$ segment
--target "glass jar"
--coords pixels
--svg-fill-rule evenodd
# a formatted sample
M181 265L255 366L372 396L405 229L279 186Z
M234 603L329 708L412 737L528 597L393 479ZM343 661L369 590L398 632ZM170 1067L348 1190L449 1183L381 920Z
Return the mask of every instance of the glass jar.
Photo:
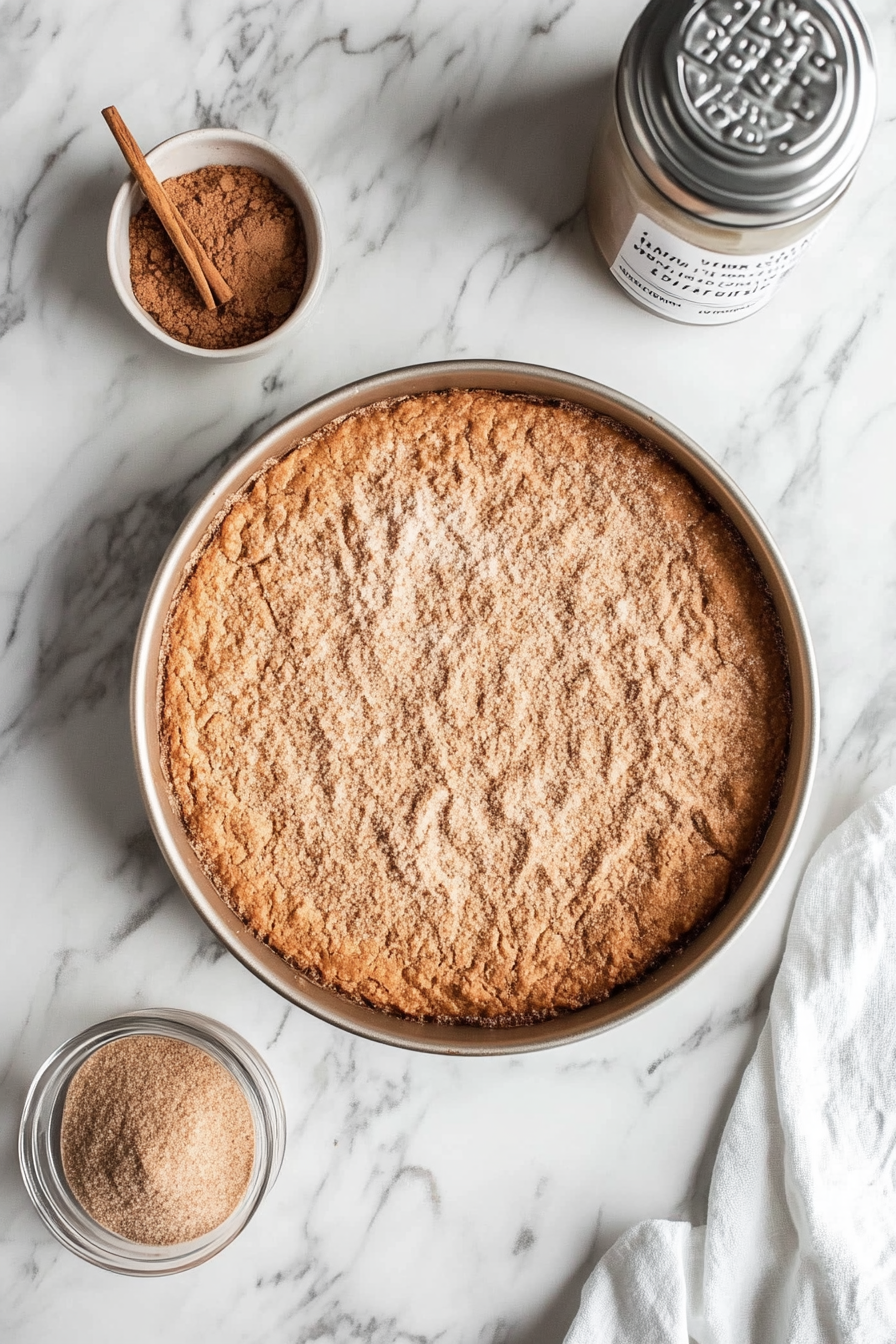
M45 1064L31 1085L23 1112L19 1136L19 1157L24 1183L40 1217L64 1246L98 1267L125 1274L149 1277L174 1273L202 1264L229 1244L249 1222L278 1175L285 1150L286 1122L282 1099L270 1070L253 1048L235 1032L208 1017L184 1011L161 1009L132 1012L100 1023L61 1045ZM128 1036L151 1034L166 1036L196 1046L221 1064L237 1082L249 1105L255 1132L255 1154L248 1186L236 1208L222 1224L190 1242L155 1247L128 1240L103 1227L90 1216L73 1194L64 1175L60 1149L61 1122L68 1086L78 1069L100 1047Z
M711 326L745 317L763 307L849 185L870 132L875 106L875 79L870 37L857 11L845 0L651 0L628 36L617 69L613 105L599 130L589 174L586 208L593 239L619 284L641 306L678 322Z

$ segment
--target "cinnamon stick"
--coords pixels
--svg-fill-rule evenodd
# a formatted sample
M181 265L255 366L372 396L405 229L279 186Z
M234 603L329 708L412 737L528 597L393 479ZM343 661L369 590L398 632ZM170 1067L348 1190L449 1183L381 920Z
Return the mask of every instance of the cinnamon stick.
M184 262L206 307L211 310L232 299L233 293L155 176L136 142L114 105L101 111L134 176Z

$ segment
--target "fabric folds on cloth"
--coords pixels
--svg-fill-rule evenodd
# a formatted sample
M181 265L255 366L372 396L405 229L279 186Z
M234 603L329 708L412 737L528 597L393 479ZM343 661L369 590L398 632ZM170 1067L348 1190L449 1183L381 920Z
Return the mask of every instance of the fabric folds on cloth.
M566 1344L755 1344L892 1344L896 1339L896 787L859 809L825 841L809 866L800 890L766 1023L728 1119L714 1167L705 1228L658 1220L641 1223L622 1236L602 1259L588 1281Z

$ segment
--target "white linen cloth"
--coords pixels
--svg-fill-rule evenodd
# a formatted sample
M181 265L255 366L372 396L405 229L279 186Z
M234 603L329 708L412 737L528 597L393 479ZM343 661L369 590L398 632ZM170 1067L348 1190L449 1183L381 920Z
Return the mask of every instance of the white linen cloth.
M825 841L808 868L799 893L766 1024L743 1079L722 1138L711 1181L706 1228L659 1220L640 1223L621 1237L599 1263L584 1288L580 1310L565 1340L570 1344L702 1344L895 1344L896 1331L896 786L857 811Z

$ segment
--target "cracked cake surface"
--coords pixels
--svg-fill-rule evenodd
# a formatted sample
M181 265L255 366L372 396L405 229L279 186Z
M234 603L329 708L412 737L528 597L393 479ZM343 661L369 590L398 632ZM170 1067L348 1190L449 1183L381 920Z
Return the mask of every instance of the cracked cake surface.
M169 613L160 672L162 747L170 789L192 844L216 888L254 933L314 980L394 1014L496 1025L543 1018L594 1003L642 975L706 923L737 884L758 847L774 806L790 734L789 681L780 628L764 582L738 533L688 476L654 447L615 422L580 407L491 391L451 391L381 402L328 425L262 471L230 505L207 538Z

